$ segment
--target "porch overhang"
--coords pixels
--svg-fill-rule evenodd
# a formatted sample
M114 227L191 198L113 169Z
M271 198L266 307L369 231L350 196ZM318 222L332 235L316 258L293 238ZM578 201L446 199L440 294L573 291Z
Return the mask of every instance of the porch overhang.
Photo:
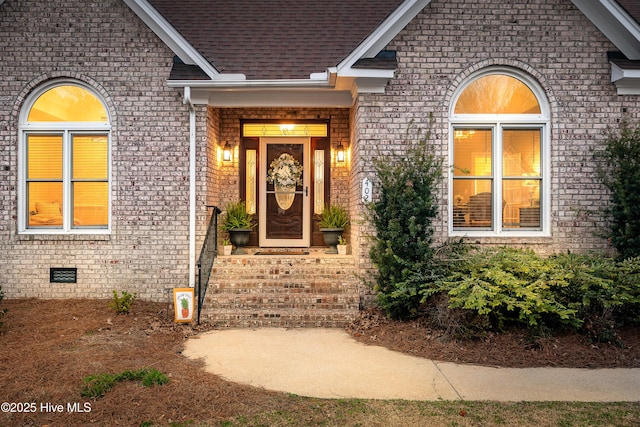
M188 87L191 91L191 99L194 104L201 104L219 107L327 107L341 108L351 107L360 93L384 93L387 83L394 77L395 69L365 69L354 72L351 67L340 74L335 68L322 73L314 73L307 79L279 80L248 80L242 75L227 75L221 74L210 80L168 80L168 86L182 91Z

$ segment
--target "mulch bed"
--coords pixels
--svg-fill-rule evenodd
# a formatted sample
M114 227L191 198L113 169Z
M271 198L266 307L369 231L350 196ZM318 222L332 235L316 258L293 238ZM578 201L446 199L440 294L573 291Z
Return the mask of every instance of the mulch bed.
M376 310L369 310L361 313L360 317L349 326L348 330L355 339L367 344L383 346L398 351L435 360L479 365L520 368L531 367L606 368L640 368L640 327L630 327L618 330L622 345L590 342L587 336L578 334L567 334L533 339L525 330L513 330L503 333L488 333L481 338L460 340L451 338L442 331L433 328L423 319L406 322L398 322L389 320Z
M0 412L0 426L84 425L137 426L148 420L161 425L205 419L212 423L240 414L245 416L274 409L298 411L296 400L286 399L286 395L231 383L203 371L200 364L186 359L181 354L185 339L208 327L173 323L173 316L166 304L136 301L129 315L116 315L105 300L5 300L0 308L8 308L0 334L0 402L36 403L37 411L17 413ZM402 323L389 321L376 312L367 311L348 328L349 332L360 341L436 360L510 367L543 366L584 367L640 367L640 332L639 328L619 331L625 345L623 349L610 345L592 345L581 336L571 335L542 339L538 348L533 348L523 332L488 336L484 340L464 341L446 340L442 334L419 321ZM142 368L154 368L169 376L169 384L147 388L136 382L124 382L117 385L117 390L95 399L82 398L83 378L105 372L114 374ZM90 412L74 413L67 410L67 404L90 403ZM64 405L62 414L42 411L41 404Z

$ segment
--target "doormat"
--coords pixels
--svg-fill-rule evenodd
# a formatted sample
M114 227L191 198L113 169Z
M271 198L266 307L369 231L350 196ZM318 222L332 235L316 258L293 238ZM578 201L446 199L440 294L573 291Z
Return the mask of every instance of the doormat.
M309 253L308 249L304 248L262 248L254 255L308 255Z

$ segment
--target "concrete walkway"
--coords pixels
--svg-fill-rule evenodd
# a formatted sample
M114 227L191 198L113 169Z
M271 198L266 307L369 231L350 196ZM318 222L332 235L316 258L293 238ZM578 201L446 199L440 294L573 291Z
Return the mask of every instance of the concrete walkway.
M410 356L381 347L365 345L351 338L346 332L336 329L278 329L264 328L211 331L188 340L183 354L187 357L204 361L206 370L230 381L309 397L426 400L567 401L611 402L616 401L640 401L640 369L596 369L534 368L518 369L496 368L440 362Z

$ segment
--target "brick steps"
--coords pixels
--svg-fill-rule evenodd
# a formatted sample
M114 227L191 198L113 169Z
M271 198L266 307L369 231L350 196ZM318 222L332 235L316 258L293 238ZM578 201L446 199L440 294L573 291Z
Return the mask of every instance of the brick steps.
M201 320L223 327L254 327L258 326L291 327L319 326L330 327L343 327L356 317L360 306L360 296L358 290L358 280L354 274L354 259L349 256L330 256L322 254L290 256L283 255L257 256L253 255L220 257L216 259L202 311Z

